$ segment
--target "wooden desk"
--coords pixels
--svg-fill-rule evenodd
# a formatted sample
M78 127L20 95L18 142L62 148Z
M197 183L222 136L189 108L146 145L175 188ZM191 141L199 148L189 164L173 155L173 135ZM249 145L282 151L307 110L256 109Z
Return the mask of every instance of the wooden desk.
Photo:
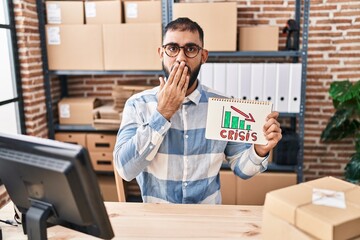
M179 238L196 239L224 239L228 238L235 239L260 239L261 230L262 206L219 205L184 205L162 204L125 203L115 202L105 202L115 235L115 239L175 239ZM58 226L55 226L47 229L48 239L98 239L75 231ZM3 234L3 239L10 240L18 240L27 239L27 236L23 235L21 226L15 227L1 223ZM0 219L4 220L13 219L14 212L12 203L8 203L4 208L0 209Z

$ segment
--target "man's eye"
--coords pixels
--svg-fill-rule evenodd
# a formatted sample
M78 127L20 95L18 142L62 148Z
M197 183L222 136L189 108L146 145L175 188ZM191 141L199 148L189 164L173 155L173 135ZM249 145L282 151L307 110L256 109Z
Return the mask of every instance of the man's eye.
M168 50L172 52L174 52L178 51L178 47L176 46L168 46Z
M196 51L196 47L194 46L188 46L187 48L186 46L186 51L189 52L195 52Z

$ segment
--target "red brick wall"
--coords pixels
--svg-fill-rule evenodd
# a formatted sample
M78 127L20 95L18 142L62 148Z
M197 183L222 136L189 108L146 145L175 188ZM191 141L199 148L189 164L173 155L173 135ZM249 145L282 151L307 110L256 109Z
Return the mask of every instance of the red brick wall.
M356 0L311 0L310 16L308 74L306 97L304 167L304 181L328 175L343 177L344 168L350 156L354 151L354 142L350 139L330 144L320 143L320 135L333 111L332 103L327 93L330 83L335 80L349 79L353 81L360 79L360 14L360 3ZM16 19L18 32L21 63L21 72L24 92L27 133L33 135L46 136L47 132L42 71L39 44L39 39L34 0L13 0L15 4ZM238 26L253 24L265 25L269 24L283 27L287 19L294 17L294 1L276 0L271 1L249 0L238 0ZM113 84L131 83L138 79L141 83L157 82L157 76L80 76L69 78L69 95L74 96L97 96L104 100L111 100L111 88ZM54 100L59 98L59 83L58 79L52 79ZM280 45L284 46L284 38L280 38Z
M42 67L40 41L38 29L38 22L37 18L36 5L34 0L13 0L18 42L20 65L20 71L22 82L22 86L25 110L26 128L27 135L33 135L43 137L47 137L48 133L47 127L45 99L44 85Z

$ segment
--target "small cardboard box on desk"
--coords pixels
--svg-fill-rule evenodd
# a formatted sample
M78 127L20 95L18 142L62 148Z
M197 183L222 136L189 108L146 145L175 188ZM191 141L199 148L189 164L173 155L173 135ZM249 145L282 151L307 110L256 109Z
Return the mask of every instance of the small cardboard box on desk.
M294 239L299 240L320 239L329 240L350 239L360 236L360 187L333 177L326 177L270 192L266 196L263 215L262 233L263 239L285 239L289 240Z

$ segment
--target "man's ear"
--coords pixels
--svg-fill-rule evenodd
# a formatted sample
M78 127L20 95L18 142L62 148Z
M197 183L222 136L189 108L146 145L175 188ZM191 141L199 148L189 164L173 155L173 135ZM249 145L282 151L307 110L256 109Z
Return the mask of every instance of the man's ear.
M208 57L208 53L209 55L208 50L204 49L203 49L201 57L202 57L201 62L203 64L207 61Z
M161 47L158 48L158 53L161 60L163 57L163 53L164 55L163 48Z

